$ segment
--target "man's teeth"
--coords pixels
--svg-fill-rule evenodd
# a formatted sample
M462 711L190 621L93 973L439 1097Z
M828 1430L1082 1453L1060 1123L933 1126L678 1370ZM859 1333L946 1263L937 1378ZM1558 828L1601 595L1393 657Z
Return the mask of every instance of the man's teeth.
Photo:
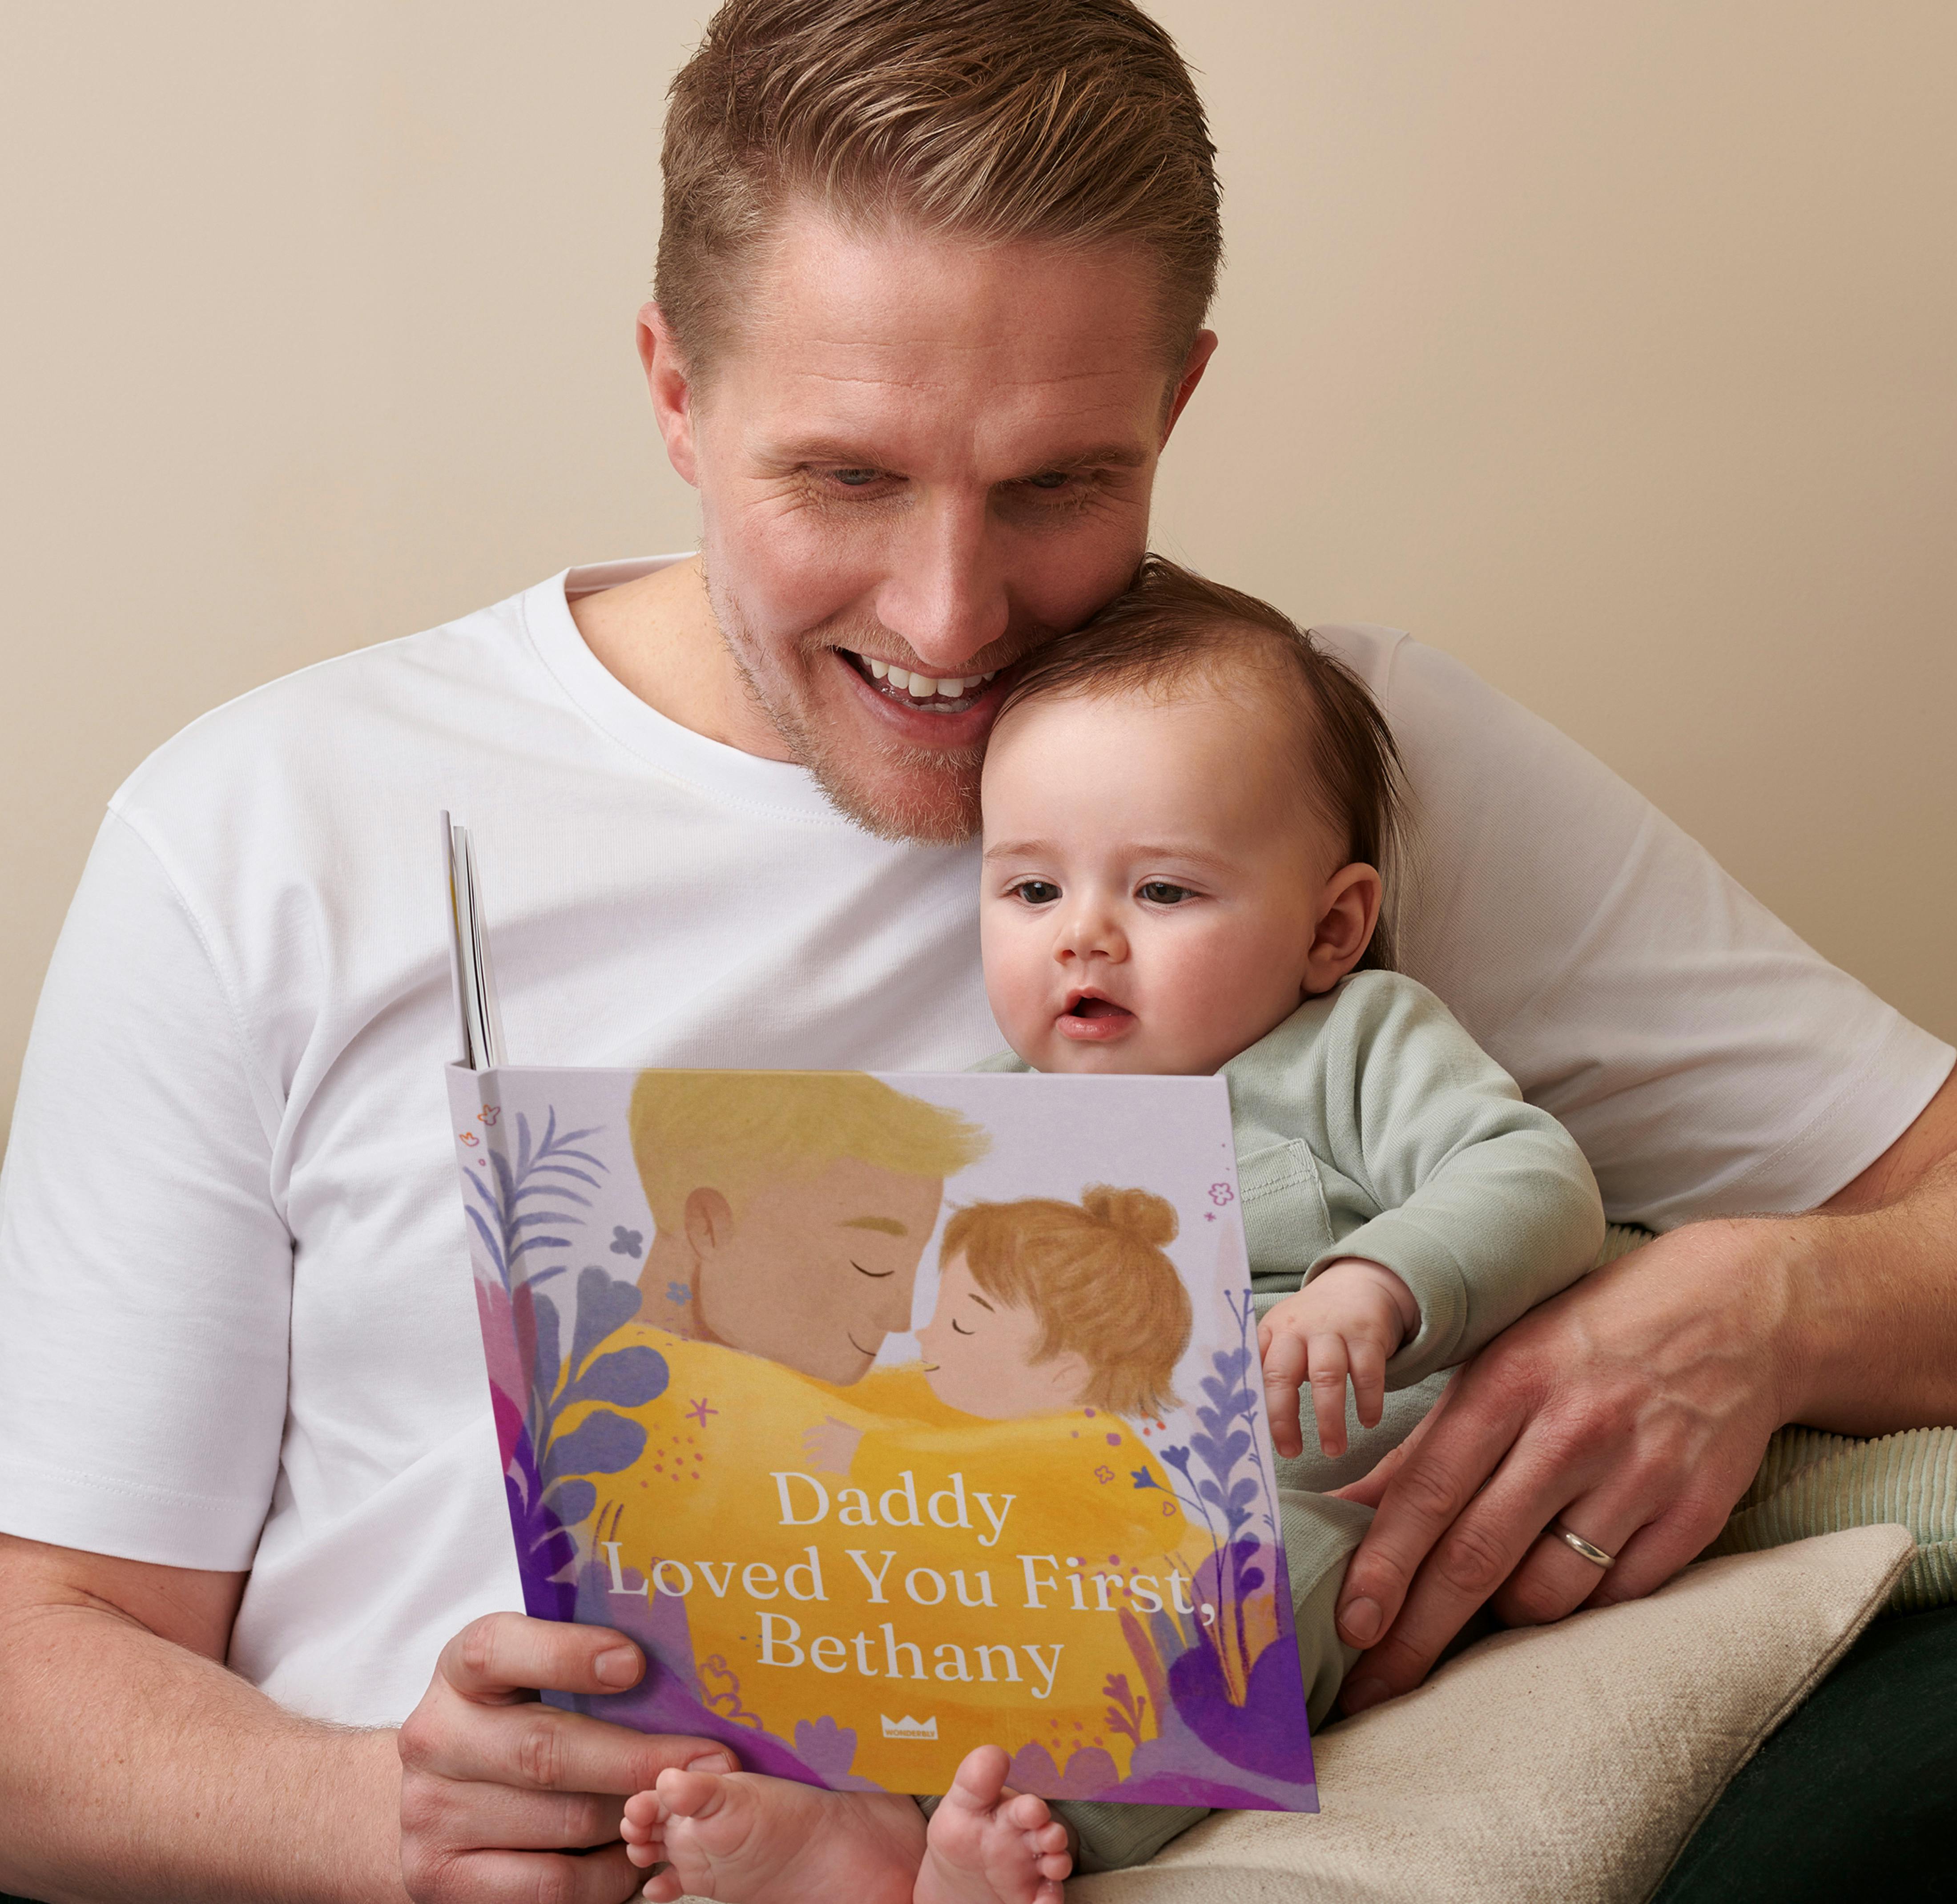
M871 658L864 657L871 675L877 680L887 680L893 689L906 692L915 700L941 695L952 699L961 698L970 690L992 680L998 671L994 670L973 677L928 678Z

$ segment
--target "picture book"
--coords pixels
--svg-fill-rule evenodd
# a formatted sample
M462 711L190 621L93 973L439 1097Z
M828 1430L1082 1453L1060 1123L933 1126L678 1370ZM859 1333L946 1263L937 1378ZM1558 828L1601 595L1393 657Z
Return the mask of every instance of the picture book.
M967 1751L992 1742L1010 1756L1010 1783L1049 1797L1289 1810L1316 1808L1307 1726L1279 1532L1225 1084L1216 1078L558 1068L501 1062L472 856L447 820L464 1059L448 1071L456 1153L505 1487L528 1611L621 1630L644 1649L648 1671L630 1692L555 1702L640 1728L725 1740L747 1768L839 1789L941 1793Z

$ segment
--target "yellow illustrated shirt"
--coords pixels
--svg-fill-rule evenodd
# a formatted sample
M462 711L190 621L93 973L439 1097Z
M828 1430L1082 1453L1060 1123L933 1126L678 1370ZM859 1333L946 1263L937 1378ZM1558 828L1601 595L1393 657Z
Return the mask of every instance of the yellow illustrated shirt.
M1197 1585L1212 1544L1201 1525L1192 1526L1156 1453L1160 1425L1132 1423L1092 1409L995 1422L948 1409L931 1393L921 1365L876 1369L852 1387L836 1387L759 1358L633 1323L605 1346L644 1343L666 1358L671 1381L658 1399L627 1412L647 1430L647 1447L631 1469L602 1479L590 1539L615 1594L656 1602L662 1618L683 1608L703 1702L726 1717L792 1741L799 1721L854 1732L852 1775L894 1791L943 1790L975 1733L1013 1753L1038 1745L1063 1775L1076 1754L1107 1755L1107 1783L1125 1774L1135 1746L1154 1735L1164 1698L1152 1633L1169 1617L1188 1635L1216 1616Z

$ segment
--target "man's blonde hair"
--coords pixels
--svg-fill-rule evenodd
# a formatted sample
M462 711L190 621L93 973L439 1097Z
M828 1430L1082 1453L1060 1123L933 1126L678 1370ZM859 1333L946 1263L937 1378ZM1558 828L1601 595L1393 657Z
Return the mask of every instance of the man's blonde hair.
M1222 248L1214 153L1199 96L1170 36L1130 0L725 0L671 88L662 152L664 209L654 294L696 378L722 346L741 302L747 261L792 198L805 199L852 229L895 221L988 245L1035 239L1089 248L1137 244L1158 264L1165 355L1179 366L1212 300Z
M947 1223L940 1252L941 1261L961 1254L979 1292L1003 1304L1032 1310L1043 1329L1036 1362L1070 1352L1081 1356L1091 1372L1083 1402L1130 1419L1154 1415L1175 1405L1171 1378L1191 1336L1191 1309L1187 1289L1161 1245L1175 1239L1179 1224L1172 1204L1153 1192L1098 1185L1087 1188L1078 1204L1047 1198L975 1203L956 1211Z
M651 1071L640 1074L631 1097L628 1122L635 1164L659 1232L669 1234L684 1226L685 1199L697 1188L710 1188L720 1192L738 1215L754 1190L784 1177L806 1178L846 1158L920 1180L942 1180L975 1161L989 1147L985 1132L956 1112L903 1093L864 1073Z

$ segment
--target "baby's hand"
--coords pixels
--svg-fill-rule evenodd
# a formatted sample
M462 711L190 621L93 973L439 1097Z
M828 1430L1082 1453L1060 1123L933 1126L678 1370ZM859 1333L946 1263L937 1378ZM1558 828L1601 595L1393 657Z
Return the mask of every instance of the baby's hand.
M1418 1306L1402 1279L1382 1266L1362 1259L1345 1259L1329 1265L1298 1293L1277 1303L1259 1323L1259 1342L1273 1443L1279 1454L1294 1457L1302 1452L1300 1388L1308 1374L1321 1450L1329 1458L1345 1452L1345 1389L1349 1375L1361 1425L1377 1426L1383 1412L1385 1363L1419 1324Z
M814 1470L847 1478L863 1431L831 1415L826 1415L823 1422L805 1430L802 1438L804 1457Z

